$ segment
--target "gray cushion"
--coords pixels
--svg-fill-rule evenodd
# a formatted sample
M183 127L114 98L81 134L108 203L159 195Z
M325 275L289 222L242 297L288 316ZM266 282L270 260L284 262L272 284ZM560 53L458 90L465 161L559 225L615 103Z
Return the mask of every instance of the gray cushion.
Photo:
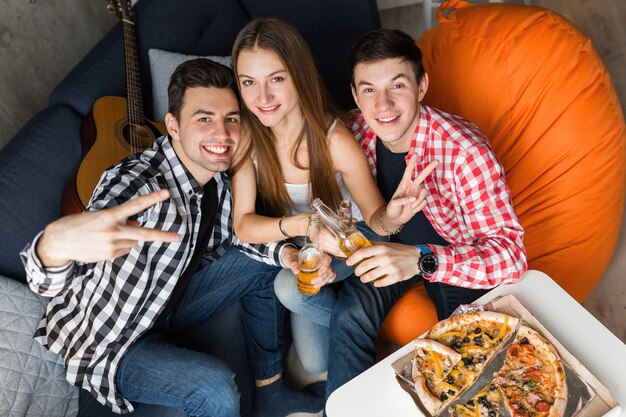
M66 381L62 358L58 355L51 353L32 338L34 332L45 310L45 300L33 293L25 284L0 276L0 414L4 417L72 417L78 414L78 389Z
M153 112L153 119L157 122L163 122L168 109L168 100L167 91L170 78L177 66L185 61L202 57L197 55L191 55L165 51L157 49L148 49L150 65L150 69L152 76ZM206 56L204 57L227 66L231 66L231 56L224 57L220 56Z

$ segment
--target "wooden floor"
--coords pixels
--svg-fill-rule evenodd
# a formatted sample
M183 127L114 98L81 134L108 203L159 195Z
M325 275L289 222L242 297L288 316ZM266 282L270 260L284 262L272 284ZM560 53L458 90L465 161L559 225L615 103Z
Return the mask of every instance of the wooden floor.
M549 8L559 13L575 24L579 29L589 37L608 69L622 105L622 109L626 109L626 1L622 0L532 0L532 5ZM624 216L619 240L612 261L599 284L589 298L583 303L584 307L619 338L626 343L626 216ZM424 30L421 4L391 9L381 10L381 22L383 27L402 29L417 39ZM593 254L589 254L590 262L593 258Z

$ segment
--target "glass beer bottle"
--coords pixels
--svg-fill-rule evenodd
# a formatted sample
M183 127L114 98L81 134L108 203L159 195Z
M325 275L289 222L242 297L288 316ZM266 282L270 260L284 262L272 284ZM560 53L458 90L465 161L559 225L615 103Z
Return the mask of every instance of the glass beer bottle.
M318 293L321 289L315 287L311 284L311 280L318 276L318 272L322 262L322 252L319 248L319 215L315 213L310 217L307 229L307 233L304 246L301 249L298 256L298 260L300 267L300 271L297 277L297 286L299 291L303 294L308 296L312 296Z
M339 246L342 251L348 257L355 253L360 248L372 246L372 244L356 227L352 221L351 206L350 207L350 216L349 221L346 221L347 213L347 208L340 208L340 213L345 213L345 216L340 216L336 214L317 197L310 206L319 214L321 220L330 230L336 234L339 240Z

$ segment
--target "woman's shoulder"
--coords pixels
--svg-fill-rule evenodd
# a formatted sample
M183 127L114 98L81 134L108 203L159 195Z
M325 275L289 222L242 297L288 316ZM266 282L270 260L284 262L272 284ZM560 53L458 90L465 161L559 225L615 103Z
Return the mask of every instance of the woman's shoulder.
M338 119L336 119L337 121L332 131L328 136L330 149L333 150L334 148L347 149L353 148L355 145L358 146L358 143L352 134L344 124Z
M350 131L345 127L343 123L338 123L333 132L329 137L329 151L336 170L343 171L342 167L350 166L355 164L361 159L365 159L365 156L359 144Z

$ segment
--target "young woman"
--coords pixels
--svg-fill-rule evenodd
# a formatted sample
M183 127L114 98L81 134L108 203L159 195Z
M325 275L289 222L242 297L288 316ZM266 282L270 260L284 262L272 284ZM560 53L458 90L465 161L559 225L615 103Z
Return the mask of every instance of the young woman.
M358 226L370 239L374 236L367 226L379 235L386 236L397 230L425 205L423 191L399 189L387 207L370 172L366 158L358 143L340 120L341 116L331 101L317 71L310 50L293 25L277 18L266 18L250 22L238 35L232 51L233 65L243 103L242 151L233 174L233 226L238 239L251 243L260 243L304 236L311 210L308 204L317 197L335 210L342 199L353 199L353 217L359 221ZM289 273L280 273L275 282L277 297L293 312L305 315L323 328L327 327L335 295L333 288L325 287L314 297L300 296L293 273L299 272L295 257ZM310 342L299 343L314 332L301 322L301 317L292 315L295 345L303 362L308 355L301 349ZM327 232L321 239L324 252L343 257L336 241ZM332 263L339 280L351 274L341 259ZM314 283L320 287L334 277L330 274ZM309 363L308 370L318 370L318 364Z

